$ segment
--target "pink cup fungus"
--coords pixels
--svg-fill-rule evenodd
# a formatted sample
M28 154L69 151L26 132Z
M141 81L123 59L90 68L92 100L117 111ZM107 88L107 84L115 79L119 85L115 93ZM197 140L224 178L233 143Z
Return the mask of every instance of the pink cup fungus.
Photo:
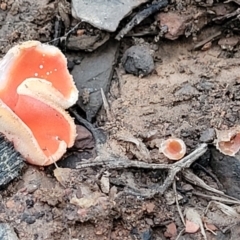
M215 142L216 144L216 148L222 153L229 156L234 156L239 152L240 148L240 126L236 126L228 130L216 130L216 132L217 138Z
M58 48L43 44L37 41L29 41L11 48L0 62L0 68L1 72L0 79L0 130L9 140L13 142L15 149L21 153L29 163L42 166L50 165L60 159L65 152L67 148L73 146L76 135L76 127L73 120L68 113L64 110L73 105L78 100L78 91L75 85L72 77L67 70L67 62L65 57Z
M186 153L186 146L182 139L176 138L171 138L166 140L161 144L160 152L161 151L168 159L173 160L179 160L184 157L184 156Z

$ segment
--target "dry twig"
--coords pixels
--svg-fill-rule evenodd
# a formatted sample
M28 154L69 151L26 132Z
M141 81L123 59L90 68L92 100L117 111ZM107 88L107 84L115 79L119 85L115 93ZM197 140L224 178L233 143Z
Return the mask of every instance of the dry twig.
M187 225L185 223L183 214L179 205L178 198L178 194L176 188L176 181L174 178L173 187L174 192L175 196L175 199L178 211L181 219L184 226Z
M197 149L181 160L172 164L154 164L143 162L130 160L125 157L115 156L110 153L106 159L106 153L101 157L101 151L99 151L99 156L94 159L95 160L89 161L83 161L77 164L77 168L80 169L84 168L91 167L101 166L106 167L109 169L120 169L133 168L150 169L154 170L155 169L164 169L168 170L168 175L163 184L164 185L154 187L153 189L139 189L127 188L125 189L126 193L134 195L143 197L150 198L159 193L163 194L173 182L176 174L186 168L189 168L194 161L195 161L207 151L207 144L203 143Z
M179 240L183 233L184 233L185 229L185 228L181 230L176 238L176 240Z
M208 199L217 201L221 202L225 202L227 204L240 204L240 201L238 199L234 200L232 200L232 197L230 197L226 195L224 195L226 198L214 196L208 195L195 191L193 191L192 194L198 196ZM228 199L229 197L230 199Z
M103 106L106 112L107 117L108 121L111 121L112 120L112 116L108 101L107 100L107 99L104 92L102 88L101 89L101 94L103 102Z
M194 174L191 170L187 169L186 169L182 171L183 177L189 182L193 184L209 191L220 195L225 196L225 193L219 190L213 188L207 185L204 181Z

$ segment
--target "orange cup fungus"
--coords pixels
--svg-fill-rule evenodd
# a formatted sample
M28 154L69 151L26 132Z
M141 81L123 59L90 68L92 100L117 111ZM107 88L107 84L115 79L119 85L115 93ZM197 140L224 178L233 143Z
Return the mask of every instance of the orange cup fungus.
M179 160L184 157L184 156L186 153L186 146L184 142L181 139L177 138L172 138L165 140L161 145L160 151L161 149L161 151L168 159L173 160Z
M9 140L13 142L15 149L21 153L29 163L42 166L50 165L60 159L65 152L67 148L73 146L76 135L76 127L73 120L68 113L64 110L75 104L78 98L78 91L74 83L72 76L68 72L66 59L59 49L53 46L43 44L37 41L28 41L10 49L0 62L0 69L1 73L0 78L0 130Z

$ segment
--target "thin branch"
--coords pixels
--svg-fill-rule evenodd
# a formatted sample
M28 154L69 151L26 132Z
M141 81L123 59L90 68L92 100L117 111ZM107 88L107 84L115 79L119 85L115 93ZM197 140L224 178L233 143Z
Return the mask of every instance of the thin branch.
M175 196L175 199L178 211L181 219L184 226L186 226L184 219L183 214L179 205L178 196L178 194L176 188L176 181L174 178L173 184L173 188Z
M187 156L181 160L172 164L154 164L137 161L132 161L126 158L117 156L113 156L111 153L106 156L106 152L102 157L101 154L92 161L83 161L77 164L76 168L80 169L89 167L102 166L106 167L110 169L123 169L130 168L153 169L164 169L168 170L168 175L163 184L152 189L136 189L128 187L125 190L126 193L147 198L151 198L158 193L162 194L170 187L173 182L175 177L178 172L186 168L189 168L194 161L195 161L207 151L207 144L200 144L200 146Z
M240 202L240 201L236 199L237 200L228 199L229 196L225 195L226 198L214 196L205 194L195 191L193 191L192 194L197 196L201 197L215 201L223 202L227 204L238 204L239 206Z

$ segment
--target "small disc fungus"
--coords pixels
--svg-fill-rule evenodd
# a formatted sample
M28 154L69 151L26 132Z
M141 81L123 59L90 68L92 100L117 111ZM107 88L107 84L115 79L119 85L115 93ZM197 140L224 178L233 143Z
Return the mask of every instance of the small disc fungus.
M171 160L179 160L184 157L184 156L186 153L186 146L182 139L176 138L171 138L166 140L161 144L161 146L160 151L168 158Z
M229 156L234 156L239 152L240 148L240 126L236 126L228 130L216 130L217 135L216 144L216 148L222 153Z
M16 150L20 152L26 160L32 164L43 166L49 165L59 160L66 151L67 147L71 147L74 143L76 135L76 127L73 120L68 113L64 110L75 104L78 98L78 91L75 85L72 77L67 70L67 62L65 57L58 48L43 44L37 41L29 41L11 48L0 62L0 69L1 73L0 78L0 131L6 136L8 140L12 141Z

